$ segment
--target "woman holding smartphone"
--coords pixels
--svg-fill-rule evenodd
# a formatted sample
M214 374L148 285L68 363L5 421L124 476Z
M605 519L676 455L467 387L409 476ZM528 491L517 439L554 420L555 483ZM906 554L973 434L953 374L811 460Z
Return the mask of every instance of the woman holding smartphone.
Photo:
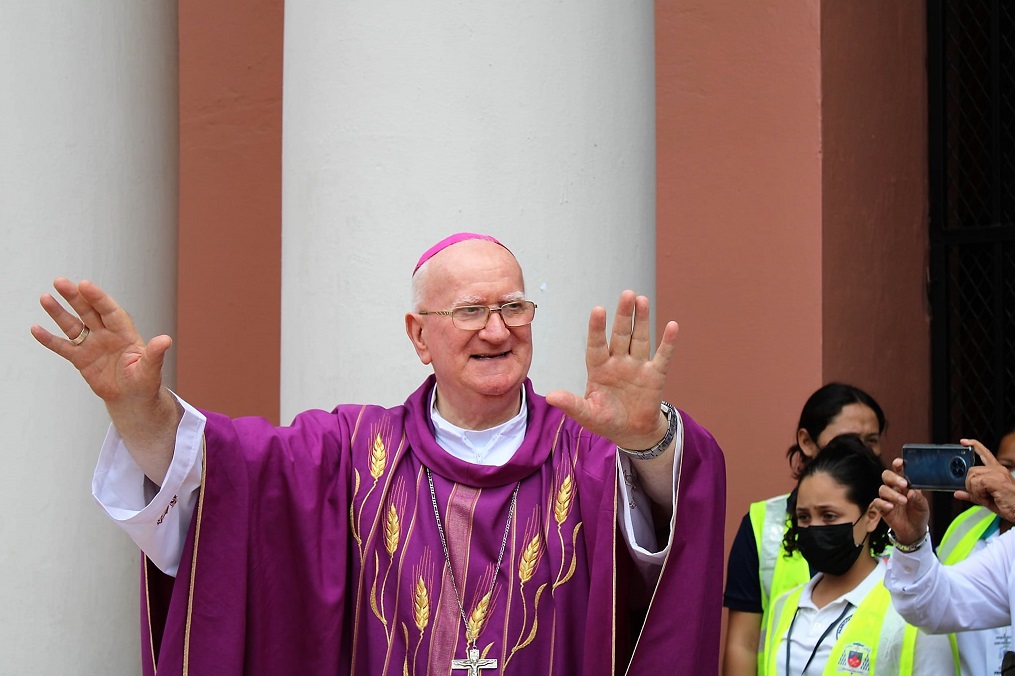
M762 674L771 675L813 676L843 672L852 674L957 675L958 665L948 635L926 635L907 623L895 612L883 583L886 566L880 555L888 544L887 526L874 506L885 466L855 434L836 437L803 469L790 507L791 525L783 543L787 553L799 552L817 573L810 581L774 599L766 627L769 638L763 659Z

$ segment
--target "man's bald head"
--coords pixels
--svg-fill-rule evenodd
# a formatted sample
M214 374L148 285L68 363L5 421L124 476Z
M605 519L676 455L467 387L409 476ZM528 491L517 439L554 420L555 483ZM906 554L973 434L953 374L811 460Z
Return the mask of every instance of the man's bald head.
M475 233L461 232L448 236L435 244L422 254L413 271L411 290L411 310L416 311L424 308L428 283L431 276L430 269L434 267L430 260L436 257L441 258L442 252L463 242L489 242L495 244L513 257L513 253L497 239L490 235ZM484 250L483 246L467 245L464 249L477 252Z

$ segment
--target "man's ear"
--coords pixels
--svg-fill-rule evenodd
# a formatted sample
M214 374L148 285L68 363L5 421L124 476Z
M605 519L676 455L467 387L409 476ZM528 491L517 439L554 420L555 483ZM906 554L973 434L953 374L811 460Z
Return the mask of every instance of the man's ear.
M427 344L424 328L422 323L418 315L411 313L406 313L405 318L405 323L406 333L412 343L415 350L421 362L425 365L431 364L431 358Z

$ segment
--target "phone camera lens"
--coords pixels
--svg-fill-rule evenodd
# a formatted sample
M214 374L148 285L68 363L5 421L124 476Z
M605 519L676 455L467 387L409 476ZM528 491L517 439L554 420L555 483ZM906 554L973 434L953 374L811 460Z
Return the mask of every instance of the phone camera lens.
M954 477L964 477L966 473L967 467L965 460L960 457L953 457L950 463L950 471Z

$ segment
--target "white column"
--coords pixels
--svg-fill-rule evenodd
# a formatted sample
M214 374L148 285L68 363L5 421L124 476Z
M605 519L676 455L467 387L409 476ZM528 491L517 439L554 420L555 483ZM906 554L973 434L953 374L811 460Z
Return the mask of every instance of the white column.
M7 674L137 674L139 670L138 593L139 554L129 540L104 518L90 496L91 474L108 421L104 408L70 365L37 344L28 331L34 322L56 330L36 301L56 276L94 279L130 308L142 334L173 333L175 320L176 199L176 2L127 2L82 3L69 0L0 3L0 158L0 247L4 253L0 274L6 307L0 315L0 426L5 432L0 489L0 672Z
M419 254L438 239L458 230L493 233L515 252L525 270L528 294L540 305L534 325L535 357L531 375L538 392L558 388L584 392L584 348L589 310L599 303L612 311L620 291L629 287L651 295L654 285L655 180L653 3L588 0L497 2L358 0L341 3L309 0L286 3L283 162L282 421L301 409L350 402L398 403L427 376L404 334L403 313L408 309L410 272Z

